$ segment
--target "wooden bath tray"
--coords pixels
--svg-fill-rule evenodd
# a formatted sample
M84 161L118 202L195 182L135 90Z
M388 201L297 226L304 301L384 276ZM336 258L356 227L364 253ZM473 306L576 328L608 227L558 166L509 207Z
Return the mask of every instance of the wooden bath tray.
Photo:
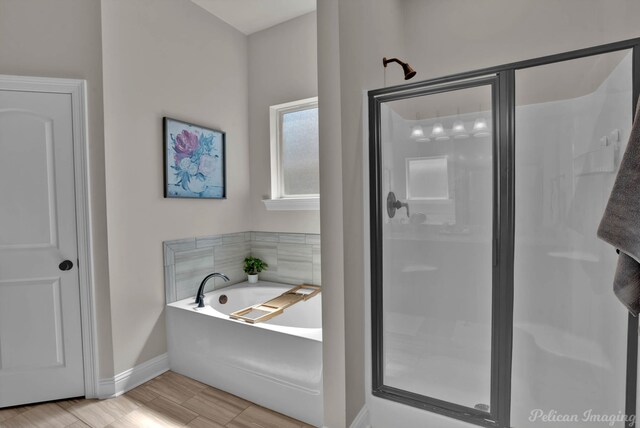
M287 308L301 301L305 301L318 294L321 290L319 286L310 285L306 284L302 284L294 287L282 294L266 302L248 307L234 312L230 314L230 318L244 321L252 324L266 321L282 313Z

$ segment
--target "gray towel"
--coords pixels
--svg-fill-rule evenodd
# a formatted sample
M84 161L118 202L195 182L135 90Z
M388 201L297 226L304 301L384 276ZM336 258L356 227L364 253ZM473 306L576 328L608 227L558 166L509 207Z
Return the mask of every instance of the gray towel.
M614 280L614 291L619 300L624 304L633 315L637 316L640 311L640 118L640 102L636 109L636 113L629 140L611 195L597 233L599 238L619 249L620 253Z

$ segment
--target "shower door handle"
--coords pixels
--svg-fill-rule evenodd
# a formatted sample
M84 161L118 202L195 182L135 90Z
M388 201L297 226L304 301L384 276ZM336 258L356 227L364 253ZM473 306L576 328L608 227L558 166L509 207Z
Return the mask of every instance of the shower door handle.
M410 210L409 206L407 202L402 202L396 198L394 192L389 192L387 199L387 211L389 218L393 218L395 216L396 210L405 207L408 219L410 216Z

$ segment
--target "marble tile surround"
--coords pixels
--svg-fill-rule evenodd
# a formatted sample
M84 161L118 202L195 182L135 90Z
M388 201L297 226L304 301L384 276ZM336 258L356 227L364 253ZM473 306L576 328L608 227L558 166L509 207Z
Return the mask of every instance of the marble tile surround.
M194 296L201 281L207 274L215 271L225 273L231 280L226 283L217 277L209 281L204 291L209 291L245 281L247 276L242 270L244 258L248 256L259 257L269 264L269 268L260 274L260 279L294 285L304 283L321 285L320 234L300 234L269 232L242 232L235 233L167 241L163 242L166 302L170 303L187 297Z

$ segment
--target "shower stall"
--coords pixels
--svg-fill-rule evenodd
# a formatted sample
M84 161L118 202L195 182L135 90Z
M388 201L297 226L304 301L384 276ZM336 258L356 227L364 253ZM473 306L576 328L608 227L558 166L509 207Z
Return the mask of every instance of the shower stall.
M595 236L625 148L640 87L640 38L617 43L369 92L369 154L372 347L372 394L473 424L489 427L630 427L635 416L638 323L615 298L611 286L617 258L615 250Z

